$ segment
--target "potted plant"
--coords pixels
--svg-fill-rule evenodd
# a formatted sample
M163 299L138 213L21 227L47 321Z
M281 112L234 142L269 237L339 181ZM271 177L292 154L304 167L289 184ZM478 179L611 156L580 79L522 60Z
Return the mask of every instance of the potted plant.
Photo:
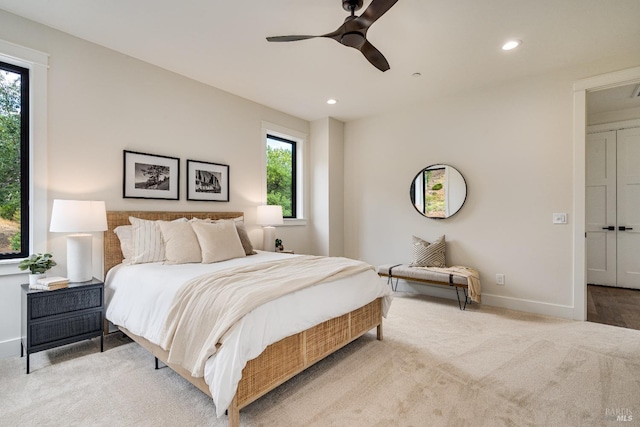
M28 269L30 273L29 276L29 284L35 284L38 278L45 277L45 272L58 264L53 259L52 254L48 253L43 254L33 254L28 258L25 259L18 264L19 269L23 271Z

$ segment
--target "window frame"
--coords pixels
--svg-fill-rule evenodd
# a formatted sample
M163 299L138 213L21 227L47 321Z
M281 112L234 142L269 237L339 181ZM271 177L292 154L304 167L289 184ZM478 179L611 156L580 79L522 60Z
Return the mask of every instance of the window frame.
M306 212L308 212L306 165L306 152L307 134L295 130L271 123L266 122L262 122L262 133L261 137L262 157L262 191L261 204L266 204L267 199L266 160L267 136L268 135L295 142L296 151L295 158L296 177L295 188L295 197L296 205L295 207L296 217L288 218L284 218L284 226L288 226L307 225Z
M291 171L292 177L291 190L292 200L291 207L292 215L282 217L285 219L297 219L297 182L298 178L297 163L297 142L290 138L286 138L276 135L267 131L265 145L265 154L269 139L291 145L292 159ZM267 189L266 188L268 194L268 187Z
M21 259L29 256L30 229L29 222L30 214L29 210L30 202L30 175L29 171L30 161L30 88L29 69L24 67L6 62L0 57L0 70L9 72L20 75L21 80L20 85L20 121L20 193L21 199L20 206L20 234L21 232L20 252L8 252L4 253L0 252L0 260Z
M48 87L48 80L49 54L30 48L25 47L0 39L0 61L29 69L29 99L30 107L29 116L30 127L28 131L29 143L29 193L30 198L28 207L29 227L29 233L28 252L33 253L47 251L48 224L47 179L47 157L48 137L47 133ZM17 268L21 258L0 259L0 276L27 274Z

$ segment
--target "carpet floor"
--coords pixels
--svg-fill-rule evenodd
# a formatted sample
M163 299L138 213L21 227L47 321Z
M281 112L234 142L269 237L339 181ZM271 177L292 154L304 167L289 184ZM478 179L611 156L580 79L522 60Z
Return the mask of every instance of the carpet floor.
M384 341L377 341L373 331L312 367L241 411L241 426L627 426L640 425L640 331L586 322L577 322L476 305L460 312L456 302L427 297L397 294L384 325ZM31 374L25 375L25 359L17 357L0 360L0 426L226 426L226 416L217 420L211 399L168 368L154 370L153 356L118 333L105 338L105 352L99 353L99 340L87 341L31 355Z

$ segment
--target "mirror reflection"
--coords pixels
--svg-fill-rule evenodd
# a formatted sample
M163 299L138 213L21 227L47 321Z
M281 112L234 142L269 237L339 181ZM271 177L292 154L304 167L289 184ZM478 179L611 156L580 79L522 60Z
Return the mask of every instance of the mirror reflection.
M460 210L466 199L467 191L465 179L459 171L451 166L443 164L437 164L426 167L416 175L411 184L410 193L412 203L416 210L426 217L430 218L441 219L450 217Z

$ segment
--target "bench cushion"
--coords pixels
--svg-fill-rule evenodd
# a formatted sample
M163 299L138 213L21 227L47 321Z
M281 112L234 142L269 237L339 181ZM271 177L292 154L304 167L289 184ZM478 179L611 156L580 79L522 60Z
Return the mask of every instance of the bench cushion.
M377 270L379 275L396 277L408 280L429 281L445 283L450 283L450 275L445 273L438 272L427 270L429 269L411 267L406 264L397 265L395 264L387 264L383 265L380 265ZM465 277L454 275L452 278L453 284L465 287L468 285L467 278Z

